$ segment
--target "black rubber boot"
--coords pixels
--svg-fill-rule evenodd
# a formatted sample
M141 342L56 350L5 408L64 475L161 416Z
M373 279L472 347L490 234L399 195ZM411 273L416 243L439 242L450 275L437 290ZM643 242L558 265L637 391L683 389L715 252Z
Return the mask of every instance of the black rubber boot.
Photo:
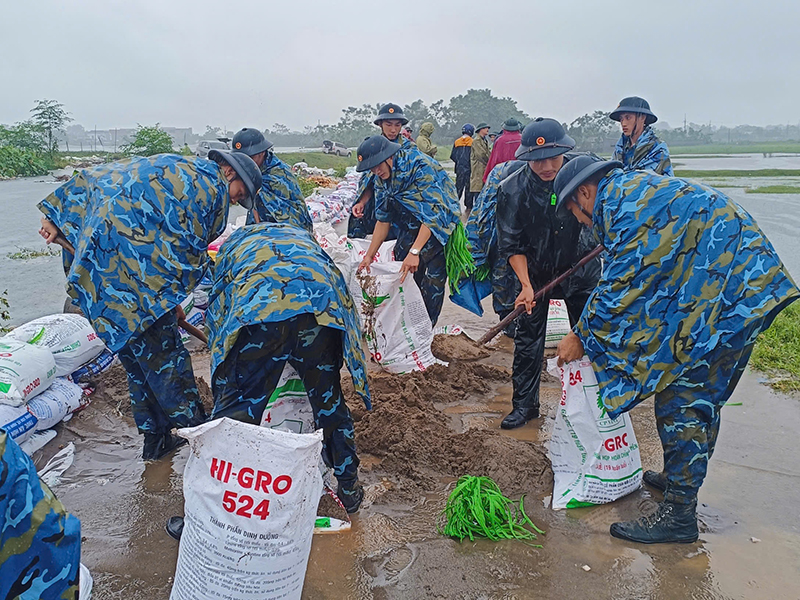
M177 448L184 445L189 442L184 438L174 436L168 433L158 434L144 433L145 437L142 457L144 461L151 460L157 460L165 456Z
M688 504L670 502L666 501L659 503L658 508L653 514L634 521L612 523L609 533L614 537L630 541L647 544L664 543L692 543L698 540L699 534L696 513L696 499Z
M644 472L643 476L643 480L645 484L662 492L666 492L667 482L666 476L662 473L649 470Z
M357 512L361 505L364 498L364 491L363 487L360 483L356 483L354 487L347 489L340 485L338 486L337 495L341 501L347 513L350 514Z
M510 414L505 417L501 423L501 429L512 429L523 426L529 421L540 417L539 407L527 408L519 407L515 407Z
M165 528L167 533L174 539L179 541L181 537L184 525L184 518L182 517L175 516L169 518L166 524Z

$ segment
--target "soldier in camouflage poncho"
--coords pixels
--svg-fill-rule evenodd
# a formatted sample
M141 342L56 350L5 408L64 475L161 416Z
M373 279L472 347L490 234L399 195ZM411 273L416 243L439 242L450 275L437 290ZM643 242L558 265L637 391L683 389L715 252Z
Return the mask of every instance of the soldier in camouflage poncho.
M462 282L460 292L450 298L456 303L482 317L483 311L478 301L485 297L484 292L478 292L473 301L465 298L471 288L481 287L485 292L491 291L494 311L502 319L514 309L514 301L518 293L516 278L506 259L501 259L497 246L497 229L496 212L498 192L501 181L524 166L524 161L510 161L498 165L491 171L485 185L476 199L466 225L466 232L476 269L472 276L473 282ZM491 281L491 286L481 286L479 282ZM512 334L514 328L509 328L508 334Z
M365 363L357 312L342 275L329 257L309 234L299 228L277 224L260 224L239 229L222 245L215 267L215 280L210 294L207 321L211 351L212 388L215 404L212 418L228 417L260 425L263 412L287 361L297 370L306 388L318 427L324 430L323 458L333 469L339 483L339 494L348 509L356 511L363 491L358 483L358 465L352 419L341 390L340 371L344 362L350 371L356 393L370 409Z
M371 173L364 173L359 181L356 197L357 201L352 208L352 214L348 223L348 238L364 238L373 233L377 219L375 215L374 185L376 177ZM402 128L408 121L399 105L389 103L380 108L379 114L373 123L381 128L381 132L388 140L400 144L403 149L410 150L417 150L416 144L407 137L401 134ZM386 239L396 239L397 235L396 227L393 227Z
M68 512L44 483L40 481L33 462L4 430L0 429L0 598L11 600L74 600L78 597L81 547L80 521Z
M608 251L601 277L576 327L560 344L558 354L563 361L579 359L585 352L593 363L603 401L612 419L650 396L655 396L656 421L664 452L664 473L647 472L645 482L665 491L664 501L654 516L611 526L613 536L640 542L692 542L697 539L696 504L719 429L720 410L731 395L747 363L758 333L767 328L779 311L798 298L800 293L768 240L746 212L719 191L685 180L641 172L624 173L619 163L583 157L566 166L556 181L561 215L569 209L578 220L593 227L595 237Z
M285 223L303 228L313 234L313 224L297 179L289 166L278 158L272 151L273 145L259 130L252 128L244 128L235 134L232 141L234 151L244 153L251 157L261 170L262 176L262 188L256 199L254 208L248 212L246 224L252 224L260 222Z
M224 230L230 201L242 201L250 205L261 181L256 165L248 158L215 151L224 164L222 168L212 161L165 154L144 158L136 157L81 171L41 202L38 207L45 215L41 232L46 241L62 244L68 294L93 324L94 329L111 351L117 353L127 372L133 414L140 432L145 436L143 459L159 458L181 443L169 433L172 428L197 425L206 419L193 376L189 354L182 345L177 329L176 308L194 289L210 265L206 246Z
M646 100L638 97L630 97L622 100L618 106L609 116L613 120L620 122L622 134L616 145L613 155L613 159L622 162L624 170L651 170L658 174L670 176L674 175L667 146L657 136L650 125L658 120Z
M405 150L381 136L373 136L362 143L358 149L359 164L357 169L362 172L370 169L375 176L375 194L377 223L371 244L359 268L368 267L387 235L391 224L396 224L399 233L394 249L395 260L403 261L400 271L401 283L408 273L412 273L419 287L431 322L436 323L442 308L446 281L458 282L462 275L469 275L474 269L460 215L460 208L453 183L439 163L418 151Z

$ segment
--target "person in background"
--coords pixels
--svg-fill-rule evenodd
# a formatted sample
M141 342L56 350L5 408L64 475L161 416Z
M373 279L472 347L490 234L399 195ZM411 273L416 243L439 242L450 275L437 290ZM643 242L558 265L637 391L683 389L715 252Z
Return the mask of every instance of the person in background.
M232 151L245 153L256 163L262 174L262 185L254 206L248 213L246 224L263 222L282 222L289 223L313 232L313 223L309 213L297 178L289 166L278 158L273 152L273 144L256 128L243 128L232 137Z
M473 125L467 123L462 128L462 136L455 140L450 156L450 158L455 164L456 184L456 191L457 197L460 202L463 194L464 203L467 212L472 210L473 202L473 198L469 190L469 182L471 171L470 155L475 129Z
M613 155L613 159L621 162L625 170L650 170L658 174L670 176L674 175L667 146L657 136L650 125L657 121L657 117L650 109L649 103L644 99L635 96L622 99L616 109L610 113L609 118L619 122L623 133L616 145Z
M483 186L484 180L483 176L490 156L490 152L487 139L489 131L489 125L484 122L477 124L475 134L473 138L470 161L471 161L471 170L469 190L473 196L477 195L481 190Z
M499 164L509 161L514 160L516 151L521 142L521 132L523 128L521 123L514 118L509 118L504 123L502 129L502 133L495 141L492 147L488 163L483 176L483 182L485 183L491 171Z
M571 157L567 154L576 144L555 119L538 118L523 129L521 144L516 153L516 159L527 162L526 168L519 169L500 183L496 209L498 258L507 261L516 275L520 291L514 303L515 307L524 306L526 310L516 321L512 378L513 391L511 412L502 420L501 427L508 430L519 427L540 415L539 391L546 334L549 298L564 298L572 324L577 321L599 277L600 259L596 258L538 301L534 301L535 291L576 264L591 249L588 233L578 222L556 217L556 196L553 191L553 183L558 172Z
M261 172L246 154L214 150L208 153L211 160L167 154L131 158L80 171L37 205L44 216L40 233L47 243L62 245L68 294L91 322L96 333L119 358L127 373L132 412L139 431L144 437L143 460L159 459L186 441L171 435L171 428L189 427L205 422L206 416L193 375L190 355L183 345L177 328L181 302L191 293L211 266L206 247L224 231L231 202L250 209L261 186Z
M653 395L656 423L664 454L664 472L646 471L643 481L665 494L655 513L637 520L611 524L610 533L614 537L641 543L691 543L699 538L696 513L698 497L719 432L721 410L733 392L747 364L758 334L768 328L777 314L800 296L800 292L765 235L745 210L717 190L686 180L643 171L626 172L620 163L583 155L567 164L555 180L559 215L591 228L596 242L607 248L601 277L576 325L558 346L559 363L581 359L586 354L591 361L599 384L599 397L612 420Z
M420 132L417 138L416 143L420 151L428 155L432 158L435 158L438 149L436 145L432 143L431 136L434 131L434 125L430 122L424 122L420 128Z
M373 233L376 224L374 194L375 176L370 173L364 173L360 179L356 195L357 201L353 206L351 215L348 223L348 238L365 238ZM404 115L402 108L398 104L388 103L380 108L374 123L381 129L381 134L389 140L400 144L402 148L416 151L417 147L410 136L401 135L402 128L409 122ZM397 235L396 229L392 228L389 233L387 239L395 239Z
M413 131L411 127L407 125L403 127L402 132L401 132L404 137L411 142L415 141L413 137L412 138Z
M0 428L0 598L19 600L50 600L77 599L80 587L81 526L79 519L68 512L45 483L40 480L33 462L6 431Z
M358 269L369 268L392 223L396 224L398 235L394 250L395 260L402 261L400 272L402 283L408 274L412 274L419 288L432 324L436 324L443 304L446 281L458 282L464 273L470 273L474 268L471 256L463 251L467 246L466 235L460 219L460 208L452 180L438 162L418 151L405 149L381 136L373 136L362 142L358 149L358 172L370 171L376 176L375 189L377 222L371 244Z

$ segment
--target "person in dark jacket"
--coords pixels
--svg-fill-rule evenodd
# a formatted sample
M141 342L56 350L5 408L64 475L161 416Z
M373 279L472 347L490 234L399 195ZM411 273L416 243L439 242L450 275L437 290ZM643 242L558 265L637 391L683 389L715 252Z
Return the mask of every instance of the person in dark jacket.
M521 132L523 128L522 124L515 118L509 118L504 122L502 134L494 141L488 163L483 176L483 182L486 183L488 177L494 167L508 161L514 160L516 151L521 142Z
M516 428L539 416L539 387L543 360L549 297L563 298L566 303L571 323L576 323L600 275L600 258L589 263L546 296L534 302L535 291L577 263L591 248L589 231L576 221L557 217L553 182L559 170L570 157L565 155L576 146L559 122L553 119L538 118L523 129L521 144L516 153L516 159L528 162L527 167L516 171L501 182L498 194L496 213L499 256L510 264L522 288L515 301L515 307L524 306L527 310L517 320L512 380L513 385L512 412L500 423L503 429Z
M455 163L456 185L457 199L461 200L464 193L464 204L467 211L471 211L473 204L473 198L470 193L469 188L469 182L471 171L470 155L473 141L472 137L476 131L472 124L467 123L462 128L462 136L455 141L449 158Z

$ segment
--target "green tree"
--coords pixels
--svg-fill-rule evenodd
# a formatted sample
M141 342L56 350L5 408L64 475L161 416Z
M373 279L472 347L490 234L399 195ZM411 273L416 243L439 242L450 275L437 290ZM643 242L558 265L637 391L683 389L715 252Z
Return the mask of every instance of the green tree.
M609 113L598 110L592 113L588 113L574 120L567 128L567 132L576 142L576 150L599 152L610 152L619 136L619 125L608 117Z
M48 151L46 134L42 128L31 121L23 121L9 127L0 125L0 146L9 146L39 154L44 154Z
M129 155L148 156L156 154L173 152L173 144L171 136L160 128L158 122L154 126L149 127L138 124L133 140L130 144L122 146L122 152Z
M509 97L500 98L493 95L488 87L487 89L469 89L467 93L453 97L445 107L443 100L431 105L431 111L438 116L440 130L437 137L450 140L461 135L461 128L466 122L475 125L482 121L487 122L496 132L501 127L503 122L513 117L525 125L531 120L530 116L518 108L516 101Z
M58 151L58 133L65 134L65 125L73 120L64 109L64 105L54 100L43 99L36 101L34 108L30 111L33 115L31 120L33 124L39 127L46 137L47 145L47 150L51 156Z

